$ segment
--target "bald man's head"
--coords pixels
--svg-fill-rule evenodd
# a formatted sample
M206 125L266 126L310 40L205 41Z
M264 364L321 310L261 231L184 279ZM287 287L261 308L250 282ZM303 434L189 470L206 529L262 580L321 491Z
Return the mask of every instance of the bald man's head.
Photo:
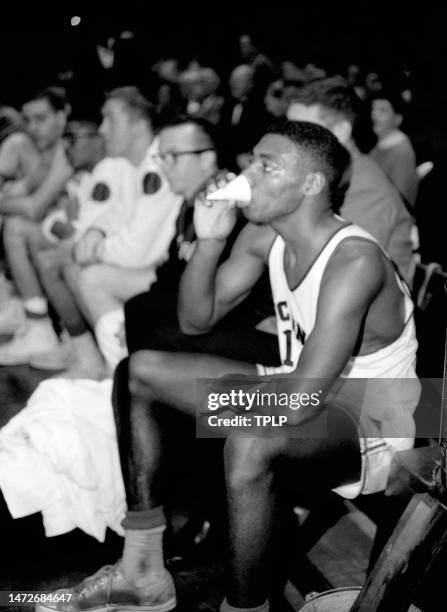
M247 96L253 86L254 76L255 72L253 67L246 64L242 64L234 69L230 75L229 84L232 96L236 99L240 100Z

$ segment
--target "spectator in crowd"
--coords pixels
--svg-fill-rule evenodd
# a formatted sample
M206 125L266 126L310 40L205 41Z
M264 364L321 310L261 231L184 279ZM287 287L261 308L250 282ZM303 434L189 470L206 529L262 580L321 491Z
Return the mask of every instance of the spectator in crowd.
M364 83L364 75L362 70L360 66L356 63L352 63L348 65L346 72L346 79L348 83L355 91L357 95L361 100L365 99L367 94L366 89Z
M306 79L309 83L316 80L325 78L327 75L326 70L320 66L310 62L305 65L304 69L303 69L306 76Z
M377 137L377 143L370 153L372 157L382 169L392 183L398 190L407 207L412 211L414 207L417 194L418 182L416 171L416 156L409 138L400 128L405 117L405 102L398 93L384 90L373 95L371 105L371 114L373 130Z
M156 98L156 110L159 120L160 125L164 125L175 116L181 112L184 106L184 101L177 83L164 80L158 83Z
M224 98L216 93L220 84L220 80L217 74L213 69L205 67L197 67L199 68L186 70L180 75L179 84L186 102L186 113L192 116L203 118L215 125L219 123L221 116L221 112L224 102Z
M379 72L371 71L366 74L364 84L365 82L366 94L367 98L382 90L383 88L383 80Z
M250 65L254 69L253 80L254 89L257 93L261 92L263 93L270 82L279 76L279 72L273 61L263 53L261 51L253 35L254 34L244 33L239 37L239 49L242 63Z
M171 57L162 57L157 61L153 64L152 69L161 79L169 83L177 83L179 79L181 70L180 71L179 61L177 58Z
M269 84L265 96L264 101L266 109L272 120L287 116L286 115L288 106L288 102L286 98L284 83L282 80L276 80Z
M411 235L413 221L396 189L388 180L383 172L369 156L360 153L352 137L352 133L358 112L358 100L356 95L341 77L332 77L306 85L297 98L290 104L287 117L293 120L313 121L330 129L350 152L352 161L347 189L339 213L346 219L355 223L370 233L388 252L395 262L404 278L409 282L412 268L412 248Z
M125 301L146 289L156 279L156 268L166 257L180 203L180 198L172 193L162 172L154 160L158 147L153 128L156 118L153 108L136 88L126 87L110 91L103 109L103 120L100 131L104 138L108 156L126 158L118 161L127 165L119 186L121 197L114 199L111 205L97 216L77 242L74 249L74 261L64 265L62 273L74 298L69 301L59 290L61 283L54 282L55 276L60 276L60 267L43 253L39 264L42 280L49 298L70 335L72 348L64 377L100 378L109 372L95 343L95 337L110 369L126 354L123 333L124 318L123 307ZM32 360L35 365L54 361L50 354Z
M280 340L282 367L276 369L209 355L145 351L134 354L130 364L130 397L116 409L120 451L128 508L124 521L125 541L122 559L113 566L107 566L74 588L74 606L87 610L131 602L149 610L173 610L176 605L174 582L164 566L162 541L166 523L163 505L165 482L161 475L166 458L164 441L170 434L163 428L166 403L176 415L196 416L197 396L194 391L198 375L218 378L236 372L250 376L278 373L291 373L294 378L282 384L296 392L327 394L339 374L346 376L346 394L338 394L337 400L287 413L288 423L282 434L242 436L231 430L225 445L225 465L230 523L231 563L227 596L220 608L221 612L268 612L273 570L280 559L286 509L305 492L334 491L351 498L363 491L374 492L384 489L394 449L410 447L414 430L413 412L418 400L420 387L414 372L416 346L411 298L388 257L369 234L333 214L331 198L348 163L348 154L327 129L310 123L282 122L263 137L254 150L254 161L246 172L253 193L243 212L250 221L239 236L228 260L217 266L226 240L236 221L235 209L226 203L196 205L197 246L182 277L179 299L179 317L183 331L193 335L207 332L247 294L269 262L279 327L284 333ZM375 396L367 414L348 390L359 375L372 378L407 376L410 380L404 397L399 380L383 383L380 410ZM398 422L396 437L376 442ZM40 605L37 611L64 609L59 603Z
M242 169L248 166L250 151L259 138L267 122L267 115L263 101L264 91L261 98L253 93L255 68L247 64L236 67L232 72L229 79L229 85L232 99L228 101L222 112L222 120L220 125L223 133L225 150L228 154L234 169Z
M285 59L281 64L281 72L282 78L286 81L293 81L301 86L308 82L308 76L304 69L299 67L295 62L289 59Z
M69 109L63 88L51 87L39 92L25 102L22 109L25 120L27 132L40 154L40 162L37 174L33 172L31 177L27 180L8 185L8 189L3 191L0 198L0 213L23 217L19 222L16 218L5 231L13 233L26 232L26 222L42 219L49 208L63 189L66 182L72 173L72 169L66 157L62 137Z

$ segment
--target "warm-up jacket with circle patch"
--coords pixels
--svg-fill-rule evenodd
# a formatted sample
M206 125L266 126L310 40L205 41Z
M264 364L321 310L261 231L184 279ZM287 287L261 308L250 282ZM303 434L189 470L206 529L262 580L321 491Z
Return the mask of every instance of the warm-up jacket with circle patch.
M96 217L93 227L100 229L105 233L104 245L101 251L101 259L104 263L135 269L158 265L166 259L169 246L175 231L175 223L181 204L181 198L172 192L166 179L152 157L158 150L158 139L154 140L140 166L135 167L126 159L115 160L120 163L121 181L120 188L121 198L117 198L104 212Z

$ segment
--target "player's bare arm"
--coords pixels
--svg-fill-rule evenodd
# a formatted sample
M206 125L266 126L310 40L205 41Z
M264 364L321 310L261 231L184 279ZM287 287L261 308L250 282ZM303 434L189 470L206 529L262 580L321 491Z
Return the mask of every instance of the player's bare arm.
M317 308L317 315L314 329L307 339L295 370L289 377L297 379L295 391L310 393L323 391L322 398L346 366L361 338L367 319L369 310L383 288L386 276L384 260L375 246L362 243L354 243L349 241L332 257L323 276ZM297 424L304 418L309 418L309 411L300 409L289 418L289 424Z
M218 268L218 261L225 244L224 238L199 238L193 255L182 277L179 298L179 320L182 330L189 334L206 333L224 316L246 298L252 288L264 271L270 247L276 234L270 227L247 224L239 235L233 247L230 257Z

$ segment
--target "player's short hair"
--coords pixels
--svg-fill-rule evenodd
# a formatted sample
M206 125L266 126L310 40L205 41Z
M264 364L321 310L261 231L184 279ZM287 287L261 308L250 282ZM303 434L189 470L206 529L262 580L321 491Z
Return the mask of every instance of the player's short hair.
M289 139L296 147L299 152L305 155L309 164L310 171L322 173L326 178L331 198L336 194L341 182L342 178L350 163L350 155L346 148L341 145L336 137L327 129L317 124L309 122L293 121L283 119L272 124L266 133L280 135Z
M67 112L69 108L66 91L63 87L53 86L38 90L24 101L24 104L42 99L46 100L54 112L62 111Z
M328 112L347 120L354 125L360 111L361 102L353 88L340 76L335 76L314 81L302 87L299 91L295 93L291 101L300 103L306 106L318 105Z
M136 120L143 119L153 128L157 125L157 115L155 107L150 101L146 99L138 88L134 86L126 86L122 87L116 88L106 93L106 101L111 100L118 100L122 102L130 116Z

